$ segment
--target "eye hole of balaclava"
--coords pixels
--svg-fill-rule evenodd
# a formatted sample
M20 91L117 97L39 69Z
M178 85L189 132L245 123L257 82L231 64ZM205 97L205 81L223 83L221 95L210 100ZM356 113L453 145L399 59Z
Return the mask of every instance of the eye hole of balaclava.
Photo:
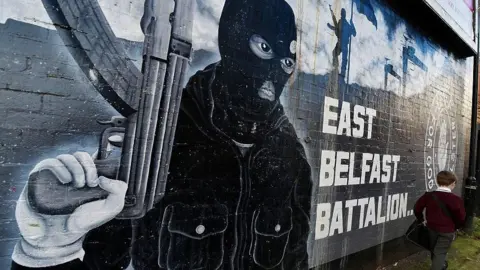
M279 93L288 79L293 72L295 63L293 59L289 57L283 57L277 54L269 43L261 36L257 34L253 34L249 40L249 46L254 55L260 59L261 59L258 65L258 68L253 68L254 71L251 75L252 79L256 84L254 88L257 92L259 98L273 102L279 97ZM258 62L254 60L253 62Z
M267 41L260 35L255 34L250 37L249 41L249 45L252 52L259 58L265 60L269 60L274 59L279 62L282 69L288 76L293 73L295 65L295 60L289 57L285 57L280 59L276 59L276 55L273 49ZM292 45L292 51L295 45ZM295 40L291 43L295 44Z

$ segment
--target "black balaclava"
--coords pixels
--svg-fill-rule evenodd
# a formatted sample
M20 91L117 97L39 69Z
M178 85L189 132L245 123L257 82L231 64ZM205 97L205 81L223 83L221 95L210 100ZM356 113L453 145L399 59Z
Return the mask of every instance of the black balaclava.
M296 39L297 35L294 14L292 8L283 0L226 0L219 23L219 32L218 39L221 61L216 73L215 83L212 87L217 105L228 114L228 118L232 118L244 123L249 126L260 124L268 120L270 115L279 103L279 98L286 83L294 71L296 58Z

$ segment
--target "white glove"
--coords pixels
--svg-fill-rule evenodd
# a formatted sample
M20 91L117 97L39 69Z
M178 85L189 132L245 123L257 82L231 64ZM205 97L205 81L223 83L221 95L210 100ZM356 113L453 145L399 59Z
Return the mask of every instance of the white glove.
M15 247L12 257L17 264L32 268L53 266L61 264L77 259L83 260L84 252L82 245L83 240L87 232L102 225L111 220L120 213L124 206L124 200L127 188L127 183L102 177L98 177L96 168L92 158L88 153L78 152L72 155L61 155L54 159L46 159L37 164L30 174L45 169L51 170L63 184L69 184L81 188L85 186L92 187L99 186L109 193L106 199L90 202L77 207L71 215L48 215L36 213L29 204L27 198L27 184L24 188L16 205L16 219L21 235L21 239Z

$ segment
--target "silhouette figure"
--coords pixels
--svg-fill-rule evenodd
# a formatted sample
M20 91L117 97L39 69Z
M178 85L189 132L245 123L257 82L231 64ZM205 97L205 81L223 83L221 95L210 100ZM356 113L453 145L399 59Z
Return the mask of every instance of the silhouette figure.
M348 60L349 43L351 38L356 36L356 30L352 20L351 19L349 23L346 18L346 10L342 7L341 14L341 18L337 21L336 17L330 5L330 10L332 17L333 22L334 26L329 23L327 25L330 29L334 31L337 38L337 42L335 47L332 53L333 55L333 67L337 70L339 65L338 56L342 53L342 60L340 72L340 76L344 78L346 77L346 72Z
M391 59L385 58L386 59L386 63L384 66L384 90L387 91L388 83L388 79L389 75L393 76L395 78L400 82L402 81L402 79L400 75L396 72L392 64L391 64L387 62Z

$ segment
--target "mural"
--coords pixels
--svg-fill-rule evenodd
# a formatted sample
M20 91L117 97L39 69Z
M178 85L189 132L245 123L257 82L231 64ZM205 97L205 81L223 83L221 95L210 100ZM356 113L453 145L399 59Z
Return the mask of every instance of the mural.
M433 175L448 168L463 179L468 148L473 59L461 59L440 47L393 12L383 0L140 0L128 1L87 0L69 1L55 0L29 1L0 1L0 76L0 97L3 113L0 169L4 179L1 244L0 264L6 269L271 269L309 269L401 236L413 218L412 204L423 192L437 188Z

